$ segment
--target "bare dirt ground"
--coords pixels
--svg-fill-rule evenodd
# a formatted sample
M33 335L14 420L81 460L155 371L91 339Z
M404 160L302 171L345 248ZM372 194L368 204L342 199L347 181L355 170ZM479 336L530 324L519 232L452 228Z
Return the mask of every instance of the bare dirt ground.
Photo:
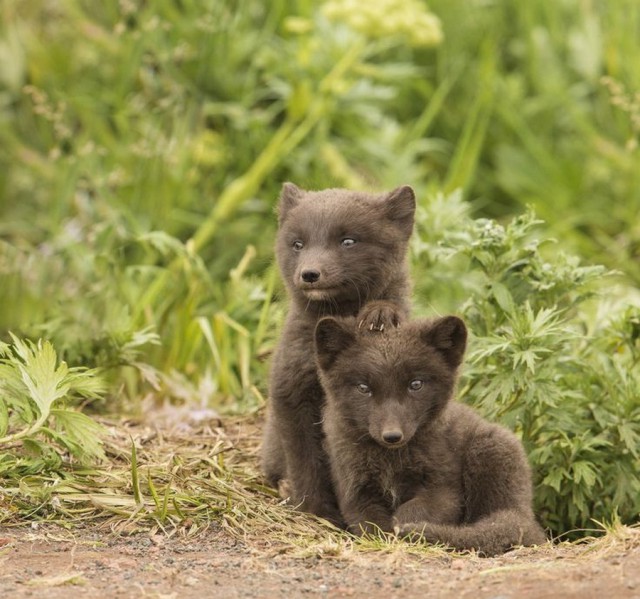
M563 545L513 551L498 558L447 555L433 558L397 553L348 552L338 556L309 555L305 557L273 554L248 542L236 542L223 533L210 530L194 539L168 538L156 535L115 536L105 531L75 530L73 534L51 525L34 530L30 528L0 530L0 597L93 598L145 597L186 599L203 597L228 598L366 597L370 599L418 597L440 597L505 599L519 597L640 598L640 529L622 529L624 537L582 545Z
M294 513L291 527L283 526L284 541L268 534L269 527L246 527L247 533L231 534L229 529L213 524L193 537L178 527L165 536L157 527L135 525L128 533L98 518L93 525L81 520L66 522L67 528L51 524L21 524L0 526L0 598L101 599L143 597L170 599L212 598L217 599L327 597L386 599L421 597L486 599L579 597L583 599L640 598L640 527L620 527L603 537L580 544L567 543L515 550L497 558L452 554L439 550L414 553L401 542L374 551L329 540L295 542L304 526L296 529L298 520ZM136 438L140 447L138 457L146 466L162 460L168 451L180 454L188 466L192 457L215 456L217 447L228 447L226 467L249 464L249 473L256 468L260 425L254 421L228 422L171 433L158 412L154 412L154 427L147 430L144 425L114 428L123 439ZM268 509L277 499L265 497L262 503ZM182 420L172 413L169 419L175 425ZM188 470L194 478L199 468Z

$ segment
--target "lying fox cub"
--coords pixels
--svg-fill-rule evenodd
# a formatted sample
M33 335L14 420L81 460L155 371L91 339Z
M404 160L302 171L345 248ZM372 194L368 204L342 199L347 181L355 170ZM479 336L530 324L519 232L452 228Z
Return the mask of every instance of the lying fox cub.
M357 328L359 323L368 319L362 312L355 320L325 318L319 321L315 333L316 357L327 400L324 416L325 441L340 509L349 530L357 534L378 528L405 536L419 536L430 542L440 542L460 550L475 549L488 556L503 552L513 546L544 543L545 537L532 512L532 490L530 470L521 444L510 431L484 420L470 408L452 400L457 374L466 346L467 331L463 321L454 316L408 322L397 328L390 324L379 333ZM363 311L375 310L375 302L371 302Z

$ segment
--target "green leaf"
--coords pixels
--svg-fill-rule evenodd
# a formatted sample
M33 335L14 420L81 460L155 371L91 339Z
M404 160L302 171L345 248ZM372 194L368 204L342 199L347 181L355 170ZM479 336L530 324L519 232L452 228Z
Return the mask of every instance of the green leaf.
M559 493L560 491L562 481L564 477L564 469L556 469L552 471L543 479L542 484L549 486Z
M505 313L510 314L514 312L515 307L512 296L507 288L503 284L495 281L492 285L492 292L493 296L497 302L500 307Z
M594 485L597 479L596 473L592 464L585 461L577 461L572 464L571 469L575 483L579 484L584 481L584 482L589 489Z
M7 432L9 424L9 416L7 404L5 400L0 396L0 437L3 437Z
M140 488L139 474L138 469L137 452L135 442L131 437L131 475L133 492L135 501L138 505L142 504L142 496Z
M102 459L105 457L101 439L106 433L104 427L83 413L71 410L53 409L50 414L55 420L56 427L62 434L59 439L77 457L83 461L87 458L93 458Z
M22 362L15 362L22 379L31 399L36 403L41 416L45 417L49 414L51 406L55 401L66 395L69 390L69 384L65 380L68 370L67 365L63 362L56 369L57 356L53 346L47 341L39 341L37 345L27 341L23 341L12 335L14 350Z
M636 457L638 457L638 448L640 444L640 439L637 433L633 429L630 423L624 423L619 425L618 426L618 432L622 441L630 452Z
M65 362L58 363L57 354L50 342L39 340L37 344L11 335L13 342L10 351L3 347L2 353L5 357L0 359L0 392L4 393L3 403L8 402L17 415L15 422L24 423L23 429L8 434L8 409L5 405L6 416L0 414L0 444L29 438L44 430L56 402L72 394L88 397L98 397L104 392L105 384L96 371L83 368L68 368ZM98 440L101 430L98 425L85 416L57 409L56 414L59 425L66 431L66 436L57 436L56 440L80 459L103 456Z

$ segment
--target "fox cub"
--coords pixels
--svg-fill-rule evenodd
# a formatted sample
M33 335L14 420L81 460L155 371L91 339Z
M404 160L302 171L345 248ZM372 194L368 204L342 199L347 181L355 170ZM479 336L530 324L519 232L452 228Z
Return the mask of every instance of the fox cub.
M283 187L278 210L279 225L275 253L290 299L289 311L273 360L270 384L270 405L262 443L262 469L269 483L277 487L286 482L292 502L302 509L324 517L338 524L342 522L332 485L327 455L323 449L322 410L325 399L319 380L314 355L314 331L318 320L324 316L354 317L369 301L378 300L376 309L368 312L366 327L375 329L398 314L408 314L409 281L406 262L407 244L413 228L415 205L414 191L406 185L384 194L371 194L338 189L309 192L287 182Z
M378 528L405 536L419 536L430 542L440 542L460 550L475 549L486 555L501 553L513 546L539 544L546 539L532 512L532 484L528 462L519 440L508 430L484 420L470 408L452 400L458 370L466 347L467 331L463 321L454 316L430 320L418 320L372 333L357 326L365 316L354 319L325 318L319 321L315 333L316 357L327 400L324 416L325 441L340 510L349 530L357 534ZM376 310L374 303L366 306L365 311Z

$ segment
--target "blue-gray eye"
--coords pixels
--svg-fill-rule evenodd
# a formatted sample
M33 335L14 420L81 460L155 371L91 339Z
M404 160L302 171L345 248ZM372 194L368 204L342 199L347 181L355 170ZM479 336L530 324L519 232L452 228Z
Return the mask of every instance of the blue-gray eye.
M419 379L414 379L416 380L412 380L409 384L409 389L413 391L417 391L421 389L423 386L423 381Z
M371 390L369 386L363 383L357 385L357 388L360 393L367 395L371 395Z
M304 246L303 242L299 240L297 240L293 242L292 246L295 251L300 251Z
M356 240L352 238L345 238L341 240L341 245L345 247L350 247L356 244Z

